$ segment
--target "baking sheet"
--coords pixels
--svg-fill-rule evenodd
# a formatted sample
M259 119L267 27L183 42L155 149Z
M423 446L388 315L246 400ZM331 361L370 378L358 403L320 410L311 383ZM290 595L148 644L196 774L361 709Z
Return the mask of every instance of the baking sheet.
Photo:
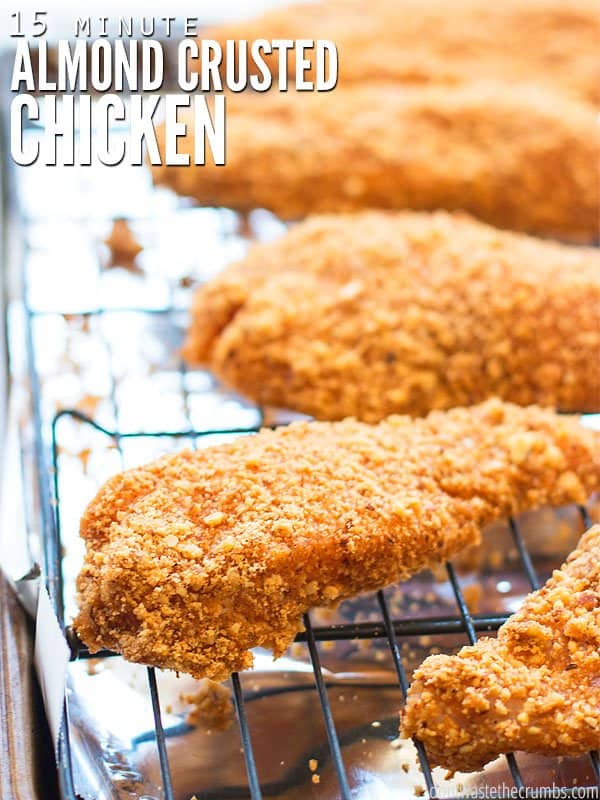
M153 189L146 169L97 165L88 169L31 167L16 170L27 247L24 255L25 303L32 317L35 370L40 382L43 438L50 464L53 419L61 409L76 408L109 431L144 432L150 435L118 440L67 413L56 424L58 500L55 505L62 531L66 618L75 613L74 582L84 551L77 532L80 513L102 482L114 472L188 445L206 446L225 437L184 438L151 436L155 432L251 427L260 423L261 413L240 398L220 388L206 371L181 371L178 353L194 286L245 252L250 240L277 237L285 226L261 209L244 218L224 209L198 209L164 189ZM145 668L113 659L73 662L68 669L69 730L76 791L83 797L97 800L138 797L147 800L161 799L161 780ZM397 739L400 694L387 642L373 640L323 643L320 650L345 763L355 797L364 800L421 796L424 785L411 743ZM334 799L339 796L305 644L294 644L286 658L274 663L267 653L259 653L255 670L241 675L259 774L265 797ZM232 721L228 697L210 686L168 673L159 674L159 688L175 797L219 800L249 796L238 728ZM473 612L513 611L529 589L506 525L496 525L487 532L484 547L459 558L461 584ZM542 580L564 559L579 535L582 526L575 509L526 515L521 523ZM387 592L395 617L437 616L458 613L449 585L428 572ZM527 785L589 785L594 780L589 759L551 760L517 756ZM504 758L475 775L446 777L443 770L434 770L438 795L465 794L478 788L513 786ZM126 217L143 250L134 270L111 266L105 242L115 217ZM465 634L402 640L402 652L409 671L431 652L452 652L466 642ZM374 596L366 596L313 616L314 623L381 621ZM199 708L181 698L196 694L202 699ZM13 300L13 317L20 320L21 300Z

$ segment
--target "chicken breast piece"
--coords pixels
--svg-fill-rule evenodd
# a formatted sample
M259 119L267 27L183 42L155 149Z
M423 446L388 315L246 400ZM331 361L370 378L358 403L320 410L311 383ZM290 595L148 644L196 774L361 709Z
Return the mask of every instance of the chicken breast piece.
M451 5L445 0L372 0L366 7L363 0L328 0L320 3L307 3L271 10L257 18L223 25L203 31L203 39L218 39L225 50L225 40L288 39L328 39L335 42L339 55L339 86L345 86L357 82L385 80L420 85L430 83L453 84L471 80L475 76L504 80L508 83L539 81L593 102L600 101L600 62L598 58L598 41L600 34L600 13L594 0L535 0L526 3L516 0L491 3L486 0L454 0ZM277 75L279 53L267 58L272 74ZM290 81L295 80L294 61L290 57ZM249 68L257 72L251 59Z
M423 414L432 409L472 404L493 395L522 404L537 403L571 411L600 411L600 322L600 250L552 243L499 231L458 214L403 212L364 212L354 215L316 217L297 225L276 242L254 246L246 257L197 290L192 307L192 323L183 353L190 363L207 365L226 383L259 404L288 408L322 419L339 419L349 415L374 423L391 413Z
M264 206L284 219L295 219L312 213L348 211L369 208L432 210L441 208L464 210L499 227L587 242L598 236L599 185L596 176L598 145L595 107L538 87L491 83L453 86L430 86L415 89L396 85L360 85L319 94L296 93L240 94L227 97L226 166L215 166L208 155L206 165L194 165L193 111L181 112L180 121L188 126L188 133L177 140L178 153L191 155L191 166L156 166L151 169L156 183L168 185L181 195L194 197L204 205L225 206L245 211ZM166 128L162 127L157 133L164 162Z
M402 735L418 737L425 745L431 763L453 770L475 771L502 753L522 751L550 756L576 756L600 747L600 526L596 525L581 537L579 545L560 570L556 570L544 587L528 596L519 611L499 630L497 639L484 638L474 646L465 647L455 656L437 655L429 657L415 673L402 721Z
M252 665L251 647L264 646L281 655L301 628L304 611L404 579L428 565L441 562L478 538L481 526L495 518L542 505L583 501L600 481L600 453L597 435L581 427L578 421L534 407L522 408L494 400L475 408L433 413L425 419L393 417L373 427L350 419L339 423L298 423L201 451L179 453L116 476L106 483L84 513L80 529L88 550L78 581L80 611L74 628L92 651L105 647L121 652L127 659L217 679Z

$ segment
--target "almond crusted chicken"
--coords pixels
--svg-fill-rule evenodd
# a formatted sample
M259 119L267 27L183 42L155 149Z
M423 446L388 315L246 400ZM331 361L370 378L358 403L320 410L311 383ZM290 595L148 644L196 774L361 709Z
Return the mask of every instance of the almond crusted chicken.
M424 567L441 562L479 538L481 527L494 519L542 505L583 501L600 482L600 455L597 434L582 427L578 420L535 407L524 408L494 400L473 408L431 413L427 418L391 417L375 427L349 419L338 423L301 422L203 450L167 456L109 479L85 511L80 528L88 550L78 581L80 611L74 628L93 652L106 646L134 661L217 679L252 665L251 647L264 646L281 656L302 626L302 612L407 578Z
M484 638L474 646L464 647L456 656L438 655L429 657L415 673L402 723L404 736L416 736L425 744L431 763L453 770L475 771L500 754L517 750L549 756L577 756L600 747L600 525L587 532L561 569L556 571L544 587L528 596L520 609L499 631L497 639Z
M472 80L474 76L500 78L511 84L533 80L595 103L600 102L600 62L598 58L598 41L600 34L600 14L596 0L503 0L499 3L482 0L379 0L326 0L318 3L304 3L271 10L254 19L238 21L206 29L202 38L218 40L225 52L226 40L289 39L328 39L335 42L339 55L339 86L368 81L387 81L419 85L438 83L449 85ZM266 58L274 75L277 71L278 53ZM251 71L258 72L251 58L249 64ZM296 74L290 70L290 81Z
M253 246L246 257L197 290L192 307L192 322L184 352L189 363L206 365L227 384L259 404L293 409L321 419L340 419L348 415L373 423L392 413L424 414L431 409L467 405L495 395L520 404L538 403L569 411L600 411L600 250L554 243L503 232L459 214L404 212L363 212L358 214L316 217L299 224L277 241Z
M288 220L314 213L337 212L372 208L432 210L440 208L466 211L499 227L589 242L598 236L599 186L597 179L598 143L595 106L569 98L544 87L481 82L466 85L413 87L359 84L327 93L244 93L227 96L227 138L226 165L217 167L209 158L205 165L194 165L193 109L181 113L180 120L188 129L178 140L178 153L191 156L191 165L162 165L152 167L155 183L168 185L181 195L194 197L204 205L227 206L244 212L261 206ZM157 133L164 157L167 132L163 125Z

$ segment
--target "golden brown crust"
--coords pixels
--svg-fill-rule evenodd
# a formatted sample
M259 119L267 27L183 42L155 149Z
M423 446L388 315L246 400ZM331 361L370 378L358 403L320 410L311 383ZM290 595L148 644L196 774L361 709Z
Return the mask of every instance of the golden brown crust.
M426 746L431 763L455 770L473 771L479 769L500 754L517 750L551 756L575 756L600 747L600 526L595 526L582 537L578 547L541 590L528 596L520 610L500 629L497 640L485 638L475 646L463 648L456 656L430 656L415 673L402 723L403 736L417 736Z
M228 39L331 39L337 44L339 55L339 85L380 80L416 84L437 83L452 84L471 80L473 76L501 79L511 84L524 81L546 83L581 98L596 102L600 99L600 61L597 56L600 40L600 14L596 0L548 0L488 2L484 0L432 0L371 0L366 8L364 0L328 0L272 10L256 19L224 25L203 32L203 37L215 39L223 43ZM275 74L278 55L269 60Z
M351 416L374 423L391 413L425 414L430 409L472 404L493 395L522 404L537 403L571 411L600 411L600 321L600 252L502 232L455 213L365 212L355 215L314 217L296 226L276 242L254 246L245 258L196 291L185 355L190 362L207 364L223 381L260 404L291 408L325 420Z
M598 156L595 108L535 87L477 83L455 87L406 88L390 85L360 85L323 94L281 93L232 95L227 98L227 164L217 167L209 160L205 166L153 166L154 180L207 205L226 206L242 210L264 207L289 220L313 213L350 211L364 208L461 209L499 227L590 242L598 233L599 188L596 171ZM187 110L181 119L189 124L191 132L179 139L178 152L194 154L193 121ZM164 128L157 132L164 152Z
M301 614L310 607L326 604L400 580L478 540L480 527L492 519L541 505L582 501L600 481L600 457L596 435L582 428L576 419L556 416L553 412L490 401L478 407L433 413L425 419L393 417L374 427L350 420L337 423L299 423L206 450L171 456L111 478L85 512L80 529L88 550L78 581L80 612L74 627L91 650L109 646L128 659L218 679L252 664L251 647L266 646L280 656L301 628Z

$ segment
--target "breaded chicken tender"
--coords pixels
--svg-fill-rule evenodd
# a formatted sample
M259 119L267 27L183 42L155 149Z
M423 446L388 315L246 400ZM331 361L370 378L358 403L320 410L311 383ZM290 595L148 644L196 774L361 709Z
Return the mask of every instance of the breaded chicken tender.
M364 212L359 214L309 218L272 243L255 245L246 257L197 290L192 307L192 323L183 353L189 362L207 365L226 383L258 403L292 409L323 419L339 419L349 415L374 423L391 413L423 414L432 409L472 404L494 395L522 404L537 403L571 411L600 411L600 250L563 245L499 231L461 215L444 213Z
M78 582L80 612L73 625L92 652L105 646L123 654L127 659L216 679L252 665L251 647L264 646L280 657L302 627L302 612L404 579L427 565L442 562L465 546L478 541L481 527L493 519L541 505L583 501L600 482L600 452L597 434L583 428L576 418L561 417L536 407L523 408L493 400L475 408L433 413L425 419L393 417L374 427L352 420L335 423L297 423L201 451L179 453L116 476L106 483L84 513L80 529L88 550Z
M244 211L263 206L285 219L295 219L312 213L349 211L367 208L431 210L440 208L464 210L499 227L581 241L592 241L598 235L599 185L597 178L598 144L595 107L537 87L479 83L452 87L407 88L393 85L364 85L317 94L295 93L241 94L227 97L227 142L226 165L194 165L193 113L188 109L180 116L189 131L178 139L178 153L191 155L191 166L153 166L154 182L168 185L181 195L194 197L204 205L225 206ZM157 133L164 162L166 129L162 126Z
M521 608L499 631L497 639L484 638L474 646L464 647L456 656L438 655L429 657L415 673L402 723L404 736L416 736L424 743L431 763L453 770L472 771L479 769L500 754L521 751L550 756L576 756L600 747L600 525L587 532L561 569L557 570L542 589L529 595Z
M593 102L600 100L600 61L597 54L600 32L600 12L596 0L503 0L497 3L485 0L382 0L329 0L318 3L307 3L271 10L257 18L223 25L203 31L203 39L217 39L225 50L225 40L288 39L328 39L335 42L339 55L339 86L358 82L382 80L414 84L438 83L453 84L470 80L475 76L501 79L510 84L526 81L539 81ZM277 76L279 53L266 57L272 73ZM258 74L254 62L249 60L250 69ZM290 69L290 83L295 80L295 72Z

